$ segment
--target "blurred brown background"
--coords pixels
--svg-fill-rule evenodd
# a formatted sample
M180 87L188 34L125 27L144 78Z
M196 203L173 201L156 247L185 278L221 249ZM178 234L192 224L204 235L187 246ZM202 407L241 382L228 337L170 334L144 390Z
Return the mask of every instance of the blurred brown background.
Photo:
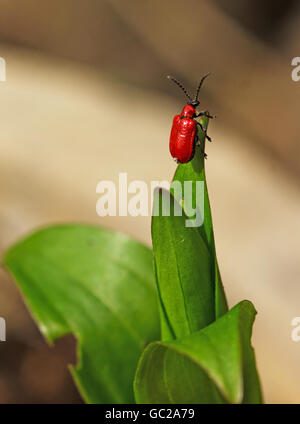
M85 221L118 229L150 244L150 218L115 217L100 219L96 213L96 183L103 179L118 180L118 172L128 172L128 178L148 181L170 179L176 167L168 152L168 142L171 120L185 102L183 94L164 77L170 73L183 80L190 89L194 89L200 77L209 70L212 74L201 91L202 106L219 117L210 124L209 133L215 142L208 146L207 172L213 211L218 255L226 291L231 305L244 298L252 300L258 310L253 339L266 402L298 403L300 399L300 344L291 340L291 319L300 315L300 199L299 184L300 84L291 80L291 59L300 55L300 7L297 1L220 0L183 2L178 0L22 0L0 0L0 54L7 62L7 82L0 82L0 194L0 246L2 251L20 237L42 225L65 221ZM0 344L0 403L44 403L81 402L65 365L74 359L74 339L59 340L53 349L46 346L13 283L3 268L0 272L0 314L7 322L7 341Z

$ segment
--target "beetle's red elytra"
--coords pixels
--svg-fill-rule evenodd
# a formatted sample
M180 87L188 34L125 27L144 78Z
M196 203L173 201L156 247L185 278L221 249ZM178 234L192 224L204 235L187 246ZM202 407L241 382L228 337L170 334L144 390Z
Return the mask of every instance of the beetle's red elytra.
M196 121L196 118L203 116L210 118L215 118L206 111L204 111L197 113L196 109L199 104L198 95L203 82L209 73L202 77L199 83L194 100L191 98L181 83L171 76L167 76L170 79L181 88L189 100L189 102L183 108L180 115L175 115L171 131L169 147L171 155L177 163L187 163L193 159L196 145L200 145L197 134L197 124L203 130L207 139L211 142L211 138L206 133L206 129L200 123ZM205 158L207 156L202 149Z

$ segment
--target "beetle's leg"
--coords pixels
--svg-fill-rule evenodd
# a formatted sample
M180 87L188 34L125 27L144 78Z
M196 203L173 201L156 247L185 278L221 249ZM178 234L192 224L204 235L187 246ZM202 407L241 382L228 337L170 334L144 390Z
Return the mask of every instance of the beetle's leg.
M204 149L200 147L202 147L200 141L198 141L198 145L201 149L202 154L203 153L205 159L207 159L207 155L204 150Z
M207 128L203 127L202 124L196 121L196 122L200 127L203 132L206 133Z
M201 148L201 152L203 153L205 159L207 159L207 155L204 150L204 148ZM201 146L201 144L198 145Z
M180 163L178 159L177 158L173 158L173 159L178 165Z
M196 121L198 125L199 125L201 129L205 134L205 136L208 140L208 141L212 142L211 136L210 138L206 133L207 129L208 128L204 128L201 123L200 123Z
M209 114L207 111L202 111L195 115L196 118L200 117L205 116L208 118L212 119L216 118L215 114L214 116Z
M203 154L205 159L207 159L207 155L204 150L204 149L201 148L202 147L200 139L197 137L196 141L196 145L202 149L201 150L201 151Z
M201 147L201 141L197 135L196 142L196 146Z

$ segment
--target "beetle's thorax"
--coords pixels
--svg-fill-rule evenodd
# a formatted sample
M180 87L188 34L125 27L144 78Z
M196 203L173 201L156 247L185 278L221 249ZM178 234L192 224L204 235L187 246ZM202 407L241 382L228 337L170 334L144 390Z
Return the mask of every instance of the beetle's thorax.
M183 108L181 113L181 117L192 118L193 118L196 113L195 107L189 104L186 104Z

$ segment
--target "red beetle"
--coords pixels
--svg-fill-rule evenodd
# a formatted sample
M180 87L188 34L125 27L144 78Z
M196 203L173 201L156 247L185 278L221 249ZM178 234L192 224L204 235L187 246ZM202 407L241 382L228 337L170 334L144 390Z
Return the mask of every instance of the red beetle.
M167 76L170 79L181 88L189 100L189 102L184 106L180 115L175 115L171 131L169 148L172 156L177 163L186 163L192 160L194 156L196 144L200 145L197 134L197 124L203 130L207 139L211 142L211 138L206 133L206 129L194 119L198 117L205 116L209 118L214 118L206 112L196 113L196 108L199 104L198 95L204 79L209 75L209 73L203 76L198 86L194 101L189 95L181 83L171 76ZM203 150L204 157L207 156Z

